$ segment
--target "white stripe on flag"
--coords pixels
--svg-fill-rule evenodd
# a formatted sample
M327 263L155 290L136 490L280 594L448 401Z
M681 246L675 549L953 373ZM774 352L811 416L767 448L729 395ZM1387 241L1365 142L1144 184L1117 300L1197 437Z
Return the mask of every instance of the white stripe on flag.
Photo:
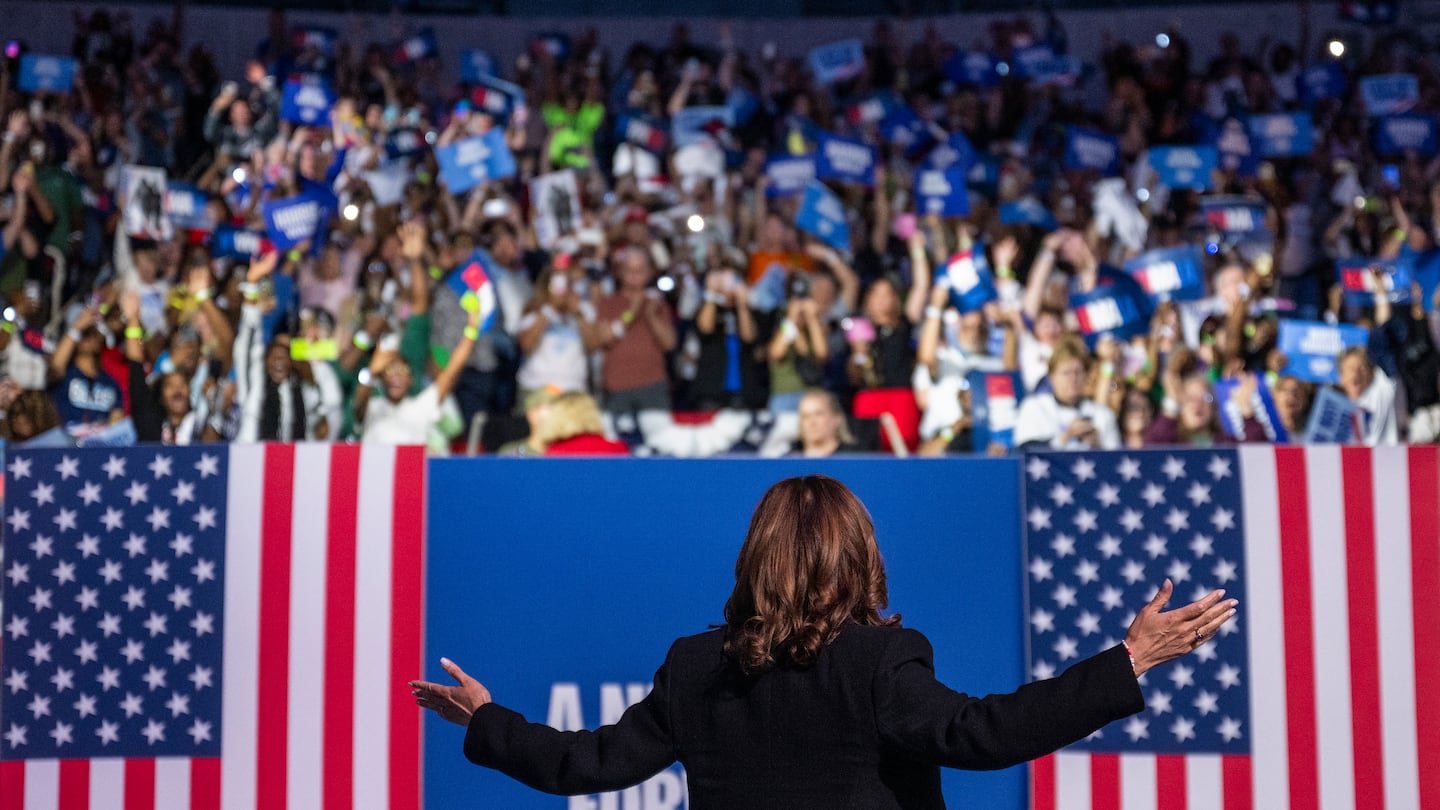
M287 745L287 800L290 808L322 807L323 760L325 751L322 678L325 671L326 566L330 445L306 442L295 447L291 544Z
M155 810L187 810L190 806L190 793L191 759L182 757L156 758L155 765Z
M256 759L258 704L259 603L261 527L264 499L264 445L230 445L228 472L225 578L224 661L222 714L222 809L227 810L253 810L256 803Z
M1056 810L1091 810L1090 798L1091 790L1090 755L1086 753L1069 753L1062 751L1055 755L1056 791Z
M1223 807L1223 773L1221 756L1217 754L1191 754L1186 757L1186 789L1188 810L1203 810ZM1201 722L1214 722L1214 715L1201 719Z
M1278 493L1275 451L1270 445L1240 448L1244 504L1247 593L1240 595L1242 615L1249 624L1250 737L1255 808L1288 808L1288 746L1286 734L1286 697L1283 619L1283 599L1279 537Z
M124 804L125 768L123 758L97 758L90 761L89 771L90 783L90 797L89 810L123 810Z
M55 759L43 759L41 760L27 760L24 765L25 775L24 810L57 810L59 802L59 761Z
M1157 787L1156 759L1154 754L1125 753L1120 756L1121 810L1152 810L1156 807Z
M1345 495L1341 470L1341 447L1332 445L1305 448L1310 541L1311 600L1314 644L1317 763L1321 803L1326 810L1354 807L1355 798L1351 682L1350 678L1349 609L1345 524Z
M356 551L354 714L355 743L353 765L354 805L359 808L386 801L389 794L389 708L397 693L385 673L390 672L391 658L392 525L395 448L368 444L362 448L359 474Z
M1411 543L1408 450L1404 447L1386 447L1373 450L1372 475L1374 479L1377 611L1377 624L1379 629L1381 728L1384 757L1384 784L1386 805L1398 808L1420 808L1416 726L1416 696L1412 596Z

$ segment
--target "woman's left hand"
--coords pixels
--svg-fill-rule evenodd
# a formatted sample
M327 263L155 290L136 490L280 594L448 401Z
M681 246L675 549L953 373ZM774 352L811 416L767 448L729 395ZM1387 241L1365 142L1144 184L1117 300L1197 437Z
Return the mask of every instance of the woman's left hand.
M435 713L443 719L463 726L468 725L475 710L491 701L490 693L484 686L460 669L458 665L446 658L441 658L442 667L457 681L458 685L448 686L418 680L409 682L416 704Z
M1225 592L1217 588L1197 601L1170 611L1162 611L1173 593L1173 586L1170 580L1166 579L1150 603L1139 611L1130 627L1125 640L1133 659L1133 665L1137 676L1151 668L1192 652L1214 636L1221 626L1234 615L1238 600L1223 599Z

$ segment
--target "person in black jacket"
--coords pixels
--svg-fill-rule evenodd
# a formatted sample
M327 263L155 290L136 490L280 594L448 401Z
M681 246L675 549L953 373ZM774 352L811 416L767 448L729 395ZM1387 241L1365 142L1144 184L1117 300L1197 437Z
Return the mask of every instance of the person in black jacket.
M676 641L655 677L653 690L612 725L592 731L563 732L532 722L492 701L487 689L446 658L441 663L458 685L410 681L418 705L466 727L465 757L550 794L609 792L639 783L678 760L686 767L691 808L943 808L939 766L996 770L1042 756L1145 707L1137 677L1152 667L1195 650L1234 615L1236 602L1216 590L1189 606L1161 613L1173 590L1169 580L1137 615L1123 643L1074 665L1058 677L1025 685L1014 693L977 698L953 691L935 679L931 646L921 632L901 627L899 615L880 616L888 601L884 569L868 511L843 484L821 475L782 480L768 491L757 508L736 564L736 586L726 606L724 627Z

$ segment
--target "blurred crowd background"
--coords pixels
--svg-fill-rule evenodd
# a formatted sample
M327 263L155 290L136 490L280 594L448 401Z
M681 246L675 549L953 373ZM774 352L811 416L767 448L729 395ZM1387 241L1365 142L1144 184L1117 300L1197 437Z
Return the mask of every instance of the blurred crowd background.
M681 23L647 41L605 42L594 28L537 34L504 63L482 47L444 53L421 17L381 42L271 14L242 70L223 72L207 44L187 36L183 4L142 21L102 8L76 13L70 52L34 52L22 36L7 43L1 82L0 434L10 443L95 444L326 440L429 444L434 452L820 455L877 452L909 455L1264 442L1433 443L1440 440L1440 177L1436 46L1402 28L1371 26L1348 38L1311 30L1309 5L1295 5L1295 26L1244 48L1235 33L1198 46L1181 29L1127 31L1121 14L1098 54L1071 54L1063 16L1036 11L957 31L924 22L856 21L856 36L796 54L772 44L742 49L727 27L701 42Z

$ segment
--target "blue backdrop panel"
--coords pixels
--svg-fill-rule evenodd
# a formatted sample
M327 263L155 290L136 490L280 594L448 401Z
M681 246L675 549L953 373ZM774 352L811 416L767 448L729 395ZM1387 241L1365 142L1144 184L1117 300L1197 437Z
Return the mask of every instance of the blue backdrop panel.
M430 462L425 676L445 680L437 660L449 656L490 688L496 700L535 721L578 716L590 729L643 695L673 639L718 624L733 582L733 564L754 507L771 483L793 475L823 471L852 487L872 512L888 570L892 608L933 641L938 673L952 687L975 694L1010 691L1023 682L1019 483L1018 463L1007 459L926 460L897 463L880 460L704 460L565 459L522 461L477 458ZM624 796L550 797L465 762L461 751L462 729L430 717L425 730L425 795L427 808L504 808L649 810L682 807L680 766ZM989 773L945 772L945 791L951 807L1023 808L1024 768Z

